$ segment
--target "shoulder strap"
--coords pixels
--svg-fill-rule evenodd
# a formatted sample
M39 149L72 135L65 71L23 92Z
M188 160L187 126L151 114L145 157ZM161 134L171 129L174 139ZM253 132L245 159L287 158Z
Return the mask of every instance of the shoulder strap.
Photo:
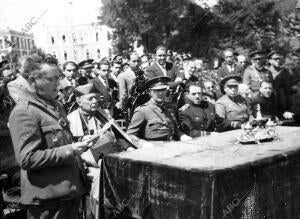
M30 101L28 101L28 104L33 106L39 109L56 120L60 120L59 119L58 117L54 115L45 108L41 106L40 105Z

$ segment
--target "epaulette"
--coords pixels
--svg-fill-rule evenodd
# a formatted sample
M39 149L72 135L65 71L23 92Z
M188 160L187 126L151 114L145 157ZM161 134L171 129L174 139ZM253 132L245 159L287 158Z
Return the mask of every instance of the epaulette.
M184 105L178 110L183 111L190 107L190 104L186 104Z

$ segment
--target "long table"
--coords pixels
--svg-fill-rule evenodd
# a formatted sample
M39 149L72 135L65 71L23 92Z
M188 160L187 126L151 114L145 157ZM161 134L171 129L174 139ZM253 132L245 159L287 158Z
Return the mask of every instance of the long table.
M199 138L184 142L155 143L158 147L108 155L103 161L101 171L100 196L100 218L149 218L158 219L235 218L300 218L300 127L277 127L278 139L273 141L259 144L242 145L236 141L242 130L237 130Z

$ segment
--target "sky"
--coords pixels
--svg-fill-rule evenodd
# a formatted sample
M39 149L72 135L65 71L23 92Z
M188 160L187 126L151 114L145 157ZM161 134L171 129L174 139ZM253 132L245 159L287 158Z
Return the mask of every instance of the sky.
M39 39L40 33L46 31L44 30L50 27L71 26L71 23L76 24L85 24L97 21L97 16L99 16L99 10L102 0L23 0L19 1L15 0L0 0L0 29L4 29L7 28L19 31L26 29L26 24L31 22L36 23L30 29L29 33L34 33L35 39L37 46L42 39Z
M99 10L102 0L0 0L0 29L4 29L7 27L14 30L21 31L26 28L26 24L32 21L35 23L30 29L29 33L33 33L35 37L35 40L37 47L42 40L42 34L48 27L63 26L71 26L71 24L85 24L93 22L97 22L97 16L99 16ZM193 0L196 2L207 2L209 6L214 5L218 0Z

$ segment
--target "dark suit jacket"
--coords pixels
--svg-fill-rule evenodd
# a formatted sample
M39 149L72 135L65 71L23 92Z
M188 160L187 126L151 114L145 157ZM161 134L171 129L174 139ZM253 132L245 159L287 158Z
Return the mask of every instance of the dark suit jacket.
M231 75L235 75L242 76L243 71L243 67L239 65L234 64L234 70L233 72L229 72L227 65L224 62L220 68L219 68L217 72L218 78L220 80L225 77Z
M150 79L161 76L165 76L164 75L161 69L155 61L146 71L146 75L147 79ZM179 70L174 63L166 62L166 66L167 76L171 78L174 81L179 75Z
M96 77L89 82L92 83L94 87L97 91L99 93L103 96L103 101L102 108L106 109L110 109L112 106L112 98L110 93L110 89L108 86L108 88L102 83L98 77Z

